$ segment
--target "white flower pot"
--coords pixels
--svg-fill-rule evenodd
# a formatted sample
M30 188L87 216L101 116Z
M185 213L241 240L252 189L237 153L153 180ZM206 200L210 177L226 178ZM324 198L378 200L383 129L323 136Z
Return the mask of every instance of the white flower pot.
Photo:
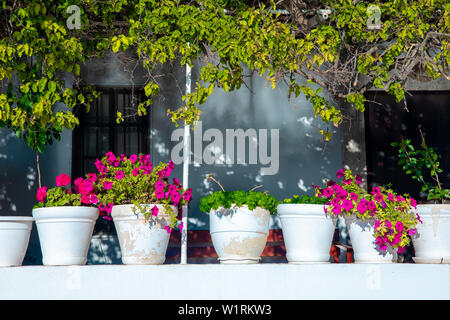
M44 265L84 265L87 260L87 254L95 223L99 215L98 209L93 207L77 206L62 206L60 207L48 207L33 209L32 214L35 219L40 242Z
M372 219L367 219L363 221L353 216L347 217L346 215L345 220L353 250L355 263L392 263L397 261L397 251L389 247L384 251L379 250L379 246L375 244L374 231L374 227L375 221Z
M415 257L412 259L417 263L450 263L450 204L426 204L426 205L417 205L417 212L424 224L418 223L416 226L417 232L412 238L413 245L415 250Z
M13 216L0 216L0 266L21 266L27 250L33 221L33 217Z
M163 264L166 258L166 253L170 236L165 227L169 225L168 220L169 216L162 205L156 205L159 210L157 217L150 215L148 219L138 210L134 214L133 209L134 205L130 204L118 205L113 206L111 214L114 222L118 237L120 246L123 264L155 264L153 265ZM170 206L175 214L179 210L174 206ZM155 204L146 204L151 210Z
M325 214L323 205L315 204L279 204L276 209L280 218L284 241L286 248L286 257L289 263L329 263L331 246L337 219Z
M270 213L268 210L258 207L253 210L249 210L247 206L243 206L237 208L212 210L209 214L210 220L210 232L214 248L219 258L220 263L231 264L247 264L258 263L266 244L269 231L269 219Z

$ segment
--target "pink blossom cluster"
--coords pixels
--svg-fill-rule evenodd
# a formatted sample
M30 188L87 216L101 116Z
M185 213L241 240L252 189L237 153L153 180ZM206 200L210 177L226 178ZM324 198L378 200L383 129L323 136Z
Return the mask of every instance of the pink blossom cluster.
M93 185L94 180L95 176L89 176L87 180L80 177L75 179L73 187L71 185L71 177L66 174L62 174L56 177L56 188L63 188L66 194L72 194L72 187L74 193L81 195L81 203L87 205L95 205L98 203L98 199L95 193ZM45 186L38 188L36 196L37 201L44 204L47 197L47 194L50 190Z
M415 234L416 230L413 225L406 225L402 222L400 217L404 217L405 221L416 220L421 223L420 216L411 216L410 212L411 208L417 208L417 203L415 199L395 194L387 190L383 187L374 186L369 194L361 188L362 178L360 175L353 176L350 170L345 171L341 168L336 175L338 179L342 179L341 184L329 179L324 189L317 186L313 186L316 191L316 196L325 198L329 201L324 206L325 213L332 212L335 216L342 215L350 215L354 214L358 217L371 218L375 219L375 243L379 246L380 250L386 250L388 245L392 247L397 247L400 254L405 250L404 245L407 237ZM390 219L392 213L394 218Z
M170 204L176 206L180 206L185 202L190 202L192 198L192 189L184 190L179 180L174 178L172 183L169 182L169 178L174 168L174 163L171 161L165 165L154 167L151 161L150 155L138 154L140 155L133 154L128 157L124 155L115 156L113 152L107 152L102 160L97 159L95 165L99 173L99 177L96 184L100 197L102 200L98 207L106 217L111 211L112 207L117 200L121 204L124 198L130 201L137 200L132 198L132 192L128 195L129 186L138 185L143 181L147 182L149 187L148 191L158 203ZM154 206L151 210L151 216L157 216L159 212L158 206Z

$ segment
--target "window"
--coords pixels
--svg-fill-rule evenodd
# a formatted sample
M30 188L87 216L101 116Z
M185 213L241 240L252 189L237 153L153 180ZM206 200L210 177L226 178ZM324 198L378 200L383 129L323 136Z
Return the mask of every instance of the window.
M119 110L123 114L130 114L137 104L143 101L144 96L143 89L135 90L133 95L131 88L96 88L102 94L92 103L89 112L81 111L78 116L80 122L78 127L74 129L72 141L72 178L83 177L88 173L97 171L94 164L96 159L100 159L106 152L111 151L117 155L122 154L128 155L141 153L148 154L150 149L150 122L149 115L126 118L125 121L119 124L116 123L116 115ZM115 228L111 222L103 219L98 219L94 229L94 234L115 234Z
M106 152L111 151L118 155L119 154L149 153L150 148L149 133L149 127L150 125L149 116L138 116L127 118L120 124L116 124L116 114L119 110L123 114L131 114L130 109L135 109L132 104L132 98L135 106L144 99L144 95L142 90L135 90L133 96L131 88L96 88L102 94L91 104L91 108L89 112L83 111L78 115L80 122L79 126L73 131L72 174L73 177L85 176L88 172L97 172L94 163L97 158L100 159Z
M411 95L406 95L406 104L408 111L405 110L404 102L396 103L395 98L382 92L370 92L367 96L368 100L375 101L368 104L365 114L366 132L366 144L368 175L368 184L386 184L390 182L395 190L402 193L408 193L417 199L424 200L424 195L420 195L421 185L404 172L397 162L398 149L391 147L391 142L409 138L417 148L421 142L419 128L423 131L428 147L434 147L436 152L442 157L438 161L443 172L440 176L442 185L448 186L450 181L450 146L448 142L448 125L450 121L450 91L413 91ZM424 174L425 179L430 179L428 174Z

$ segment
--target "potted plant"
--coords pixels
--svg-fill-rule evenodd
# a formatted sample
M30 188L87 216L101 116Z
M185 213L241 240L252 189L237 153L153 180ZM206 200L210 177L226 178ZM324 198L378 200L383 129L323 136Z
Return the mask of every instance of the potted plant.
M247 192L242 190L234 191L225 191L221 185L210 174L208 178L214 181L221 187L222 191L215 192L200 199L200 210L209 214L210 228L210 232L214 248L218 255L219 263L238 264L245 264L258 263L261 255L265 247L269 230L270 215L275 213L278 202L275 197L268 194L254 191L255 188Z
M359 175L353 176L351 171L340 169L337 173L337 179L344 179L339 183L332 180L327 181L325 189L316 186L316 196L324 198L328 200L325 206L326 212L344 217L351 241L356 263L390 263L396 261L397 253L402 253L411 241L410 237L416 233L416 226L420 220L419 216L411 212L411 208L416 206L416 201L407 195L398 195L392 189L381 186L373 187L370 193L361 187L362 179Z
M150 160L150 155L134 154L129 156L121 155L117 156L108 151L102 159L95 162L96 167L99 172L98 178L94 184L99 196L99 208L101 212L111 216L117 232L122 256L122 263L127 264L164 264L171 231L176 227L181 231L183 226L178 219L178 214L183 205L189 204L192 198L192 193L191 189L184 190L178 179L173 178L171 183L169 179L174 166L172 161L154 166Z
M0 267L11 266L21 266L27 250L33 221L33 217L19 216L0 216Z
M438 156L432 147L428 147L421 131L419 129L421 137L421 146L418 150L412 145L410 139L405 139L399 143L395 142L391 145L398 148L398 155L399 159L398 163L402 166L406 174L410 174L413 179L418 181L423 185L421 190L427 197L426 203L417 205L417 211L423 223L417 227L417 234L413 239L413 244L415 251L415 257L412 259L417 263L450 263L450 189L444 187L439 178L439 174L443 172L439 165ZM429 176L426 180L423 173L428 171Z
M291 198L285 199L282 203L277 206L277 211L280 218L284 241L286 248L286 257L289 263L328 263L330 256L330 249L337 220L335 216L324 212L324 206L327 200L322 197L304 195L300 197L299 195L295 195Z
M43 265L84 265L87 260L87 254L95 223L99 215L99 211L95 206L98 202L93 185L94 176L84 179L79 177L72 184L72 179L66 174L60 174L56 179L56 186L49 189L45 186L38 188L36 197L38 202L34 207L32 213L33 217L36 222L37 228L43 259Z

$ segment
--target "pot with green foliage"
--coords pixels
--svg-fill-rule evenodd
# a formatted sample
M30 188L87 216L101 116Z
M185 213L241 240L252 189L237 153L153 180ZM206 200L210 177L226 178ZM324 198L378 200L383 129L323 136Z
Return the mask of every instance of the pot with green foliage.
M337 219L324 211L324 206L327 201L323 198L305 195L301 197L295 194L292 198L285 199L283 203L277 206L277 211L280 218L284 241L286 248L286 257L289 263L325 263L329 262L330 256L330 249Z
M123 155L117 156L109 151L101 160L97 160L95 164L99 173L99 179L95 181L95 186L98 191L100 212L107 218L112 217L117 232L122 256L122 263L127 264L164 264L171 231L175 228L182 230L183 226L177 216L183 205L187 205L192 199L191 189L184 190L178 179L174 178L170 183L169 178L174 166L172 161L154 167L150 159L150 155L134 154L127 157Z
M65 174L61 174L56 179L56 187L49 189L45 186L38 189L37 196L38 204L34 206L32 214L36 222L37 228L43 259L43 265L84 265L87 260L87 254L95 223L99 215L99 210L94 206L99 202L94 191L92 176L86 179L77 178L72 185L71 178Z
M249 264L258 263L266 244L269 231L270 215L275 213L276 209L277 201L274 197L268 194L254 191L224 191L222 187L222 191L215 192L200 199L200 210L209 214L210 230L212 241L220 263L229 264Z
M402 166L406 173L411 175L413 179L419 181L422 185L421 192L427 195L427 199L426 203L417 205L416 210L418 215L423 223L417 227L417 234L412 238L415 254L413 260L417 263L450 263L450 189L444 187L438 175L444 171L439 166L439 156L435 153L434 148L427 146L422 132L420 130L421 140L421 144L419 149L414 148L410 139L406 139L398 143L394 142L391 146L398 147L399 159L398 164ZM428 171L429 176L425 178L424 173Z
M344 217L354 253L355 263L389 263L396 262L397 254L402 253L411 241L409 237L415 233L420 220L410 209L415 206L416 201L407 194L401 195L395 193L392 189L381 186L373 187L370 193L361 187L362 179L359 175L353 176L351 171L340 169L337 173L337 178L343 181L337 182L328 179L325 189L315 186L317 196L327 199L326 208L327 212L337 217L340 216Z

